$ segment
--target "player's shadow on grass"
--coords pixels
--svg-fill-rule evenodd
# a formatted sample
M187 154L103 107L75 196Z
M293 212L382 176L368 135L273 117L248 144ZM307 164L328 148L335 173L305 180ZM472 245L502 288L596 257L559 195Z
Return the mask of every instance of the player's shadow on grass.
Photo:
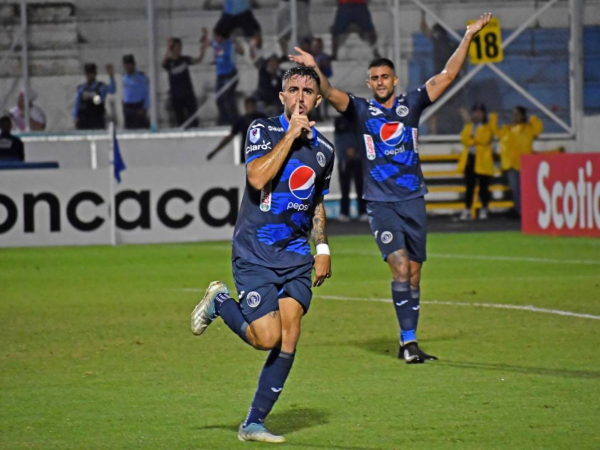
M384 338L379 338L363 341L356 341L352 342L352 345L382 356L389 356L397 359L397 357L399 346L398 341L391 337L386 337ZM448 341L460 338L462 333L458 332L458 333L435 336L426 338L427 343L439 341Z
M323 411L311 408L298 408L280 412L275 412L269 415L268 422L269 428L281 434L287 434L299 431L306 428L329 423L329 414ZM224 430L237 432L240 422L232 424L217 424L198 427L199 430Z
M551 369L539 367L533 367L519 366L500 363L483 363L442 360L435 363L441 365L467 369L484 370L519 373L523 374L534 375L551 376L568 378L589 379L600 379L600 371L571 370L565 369Z

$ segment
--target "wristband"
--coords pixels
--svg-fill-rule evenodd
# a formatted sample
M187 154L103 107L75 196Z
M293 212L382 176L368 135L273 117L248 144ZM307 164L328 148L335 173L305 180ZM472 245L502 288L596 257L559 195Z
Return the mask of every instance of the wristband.
M323 244L317 244L316 249L317 255L322 255L322 254L326 255L330 255L330 250L328 244L321 243Z

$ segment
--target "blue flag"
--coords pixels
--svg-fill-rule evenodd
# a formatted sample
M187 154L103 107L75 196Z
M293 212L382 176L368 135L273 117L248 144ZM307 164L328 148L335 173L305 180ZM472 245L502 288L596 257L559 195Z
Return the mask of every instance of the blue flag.
M121 172L126 170L126 166L120 152L118 141L116 135L116 129L113 134L113 162L114 176L118 183L122 182L121 181Z

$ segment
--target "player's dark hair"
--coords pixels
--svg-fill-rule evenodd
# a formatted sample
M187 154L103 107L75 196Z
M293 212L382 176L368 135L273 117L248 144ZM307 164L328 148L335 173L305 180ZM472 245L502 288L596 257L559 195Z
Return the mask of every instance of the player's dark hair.
M95 63L85 63L84 66L84 73L86 74L91 73L96 74L97 72L97 67Z
M321 81L319 76L315 70L311 68L303 66L297 66L288 70L283 74L282 81L282 87L294 76L305 76L310 78L314 80L316 84L318 90L320 90Z
M229 38L231 34L231 30L230 30L222 23L217 23L217 26L214 27L213 32L215 34L224 38L224 39L228 39Z
M478 102L474 104L473 105L471 109L472 112L476 111L480 111L483 113L483 117L482 122L484 124L488 123L488 118L487 109L484 103Z
M5 128L8 132L12 126L12 121L10 116L6 115L1 117L0 118L0 129L5 130Z
M520 105L515 107L515 110L519 111L522 116L523 123L527 121L527 110L524 106L520 106Z
M395 68L394 63L390 60L386 58L377 58L372 60L369 64L368 69L370 69L374 67L380 67L385 66L391 68L395 73Z

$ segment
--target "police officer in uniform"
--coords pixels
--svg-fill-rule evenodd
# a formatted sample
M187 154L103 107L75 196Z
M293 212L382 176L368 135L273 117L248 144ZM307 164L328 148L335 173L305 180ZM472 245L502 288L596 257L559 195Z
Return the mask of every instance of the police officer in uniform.
M96 64L92 63L88 63L84 65L84 72L86 79L86 83L79 85L77 89L73 113L76 129L84 130L101 129L105 129L106 125L105 120L105 116L106 112L105 107L106 96L110 93L115 93L116 87L114 76L114 70L112 65L105 66L110 79L108 87L105 83L96 80L97 72Z
M148 112L150 105L149 82L147 76L142 72L136 69L135 57L131 54L126 54L122 59L124 72L122 76L123 90L123 111L126 129L142 129L150 127Z

